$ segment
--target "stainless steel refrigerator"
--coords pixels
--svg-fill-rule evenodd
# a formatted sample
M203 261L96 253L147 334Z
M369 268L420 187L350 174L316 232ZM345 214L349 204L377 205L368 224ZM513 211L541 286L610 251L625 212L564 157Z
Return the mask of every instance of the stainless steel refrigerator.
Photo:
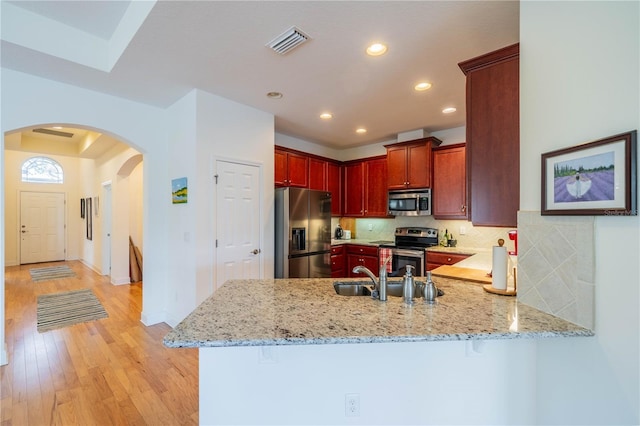
M289 187L291 188L276 188L275 193L275 278L327 278L331 276L331 192L321 191Z

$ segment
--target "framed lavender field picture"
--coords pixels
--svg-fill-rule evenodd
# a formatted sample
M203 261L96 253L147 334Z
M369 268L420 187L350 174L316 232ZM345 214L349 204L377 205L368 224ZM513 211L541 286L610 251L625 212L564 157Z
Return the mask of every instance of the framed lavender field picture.
M541 215L600 215L633 216L637 215L637 130L624 133L581 145L542 154L542 174Z

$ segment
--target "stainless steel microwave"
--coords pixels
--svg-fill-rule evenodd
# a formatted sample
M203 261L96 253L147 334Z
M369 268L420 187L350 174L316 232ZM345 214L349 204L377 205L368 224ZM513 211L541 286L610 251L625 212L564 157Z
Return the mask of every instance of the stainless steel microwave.
M431 215L431 189L423 189L419 190L389 191L388 196L388 214L395 216L424 216Z

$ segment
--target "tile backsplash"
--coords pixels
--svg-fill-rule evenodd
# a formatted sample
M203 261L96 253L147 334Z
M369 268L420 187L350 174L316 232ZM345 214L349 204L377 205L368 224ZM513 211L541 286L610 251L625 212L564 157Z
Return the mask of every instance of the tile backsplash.
M412 226L438 228L440 236L447 229L457 241L457 247L481 248L490 249L496 244L499 238L504 239L507 250L514 250L514 242L508 239L508 233L512 228L480 227L474 227L471 222L460 220L436 220L431 216L426 217L398 217L390 219L355 219L355 238L369 240L393 240L396 227ZM339 224L339 218L332 218L332 230Z
M518 301L590 329L594 329L595 315L594 303L595 285L595 273L594 266L595 256L594 233L595 220L593 216L541 216L540 211L519 211L518 216L519 251L518 256Z

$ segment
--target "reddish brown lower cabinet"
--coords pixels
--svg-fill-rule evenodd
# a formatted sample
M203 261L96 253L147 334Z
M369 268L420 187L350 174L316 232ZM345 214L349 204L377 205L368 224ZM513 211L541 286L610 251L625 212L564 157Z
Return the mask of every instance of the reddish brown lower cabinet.
M349 277L360 277L365 279L369 279L367 275L362 273L354 274L352 269L359 265L367 267L370 270L377 276L379 267L378 252L378 247L350 244L346 245L347 265L347 273Z
M449 146L435 148L433 151L433 176L432 199L432 212L435 219L467 219L466 182L466 149L465 144L457 144Z
M427 272L443 265L452 265L461 261L469 257L469 255L463 254L454 254L439 252L427 251L426 254L427 268Z
M331 278L342 278L347 277L345 269L346 264L344 247L343 245L331 246Z

